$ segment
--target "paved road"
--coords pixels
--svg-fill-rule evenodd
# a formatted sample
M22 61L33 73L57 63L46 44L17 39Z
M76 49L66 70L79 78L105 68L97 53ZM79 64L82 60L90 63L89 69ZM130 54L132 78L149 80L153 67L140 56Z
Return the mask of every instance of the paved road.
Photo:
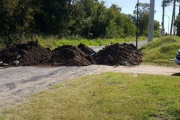
M138 41L138 49L139 49L143 46L147 44L149 42L146 40L142 41ZM129 42L132 43L136 46L136 42Z
M91 48L97 52L103 48L104 47L106 46L104 45L100 46L90 46L90 48ZM139 41L138 44L138 49L139 49L143 46L147 44L149 42L146 40L142 41ZM136 42L128 42L134 44L136 47Z

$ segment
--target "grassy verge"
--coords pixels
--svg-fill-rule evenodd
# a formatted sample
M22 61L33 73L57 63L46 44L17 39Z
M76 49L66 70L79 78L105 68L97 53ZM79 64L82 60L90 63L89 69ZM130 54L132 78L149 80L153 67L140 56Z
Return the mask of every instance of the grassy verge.
M87 46L95 46L104 45L108 45L110 42L111 41L114 43L119 43L130 42L135 41L136 38L135 37L119 38L115 39L117 38L109 39L94 39L90 40L86 39L71 37L73 38L67 38L61 39L57 36L50 36L34 35L29 36L27 35L23 35L19 37L18 35L16 36L15 34L15 37L12 37L11 40L13 40L12 44L15 43L19 43L26 42L34 40L38 40L39 44L44 47L48 48L53 49L57 48L58 46L69 45L73 45L75 46L80 44L81 43L85 44ZM0 38L0 49L5 47L5 44L3 44L3 40L4 39ZM139 37L139 40L145 40L148 38L146 37Z
M176 55L177 50L180 49L180 37L172 36L166 36L158 38L157 38L152 42L148 44L141 49L143 49L142 51L144 54L143 59L144 63L160 65L171 66L175 66L174 61L172 61Z
M40 93L34 96L29 100L24 103L17 106L13 109L7 110L0 115L0 119L15 120L80 120L160 120L180 120L180 84L179 77L175 76L148 75L138 74L111 73L102 73L102 74L83 77L71 80L60 84L54 85L48 90Z
M86 39L59 39L58 37L52 36L45 37L41 36L37 36L37 39L42 46L45 47L52 49L59 47L57 46L68 45L73 45L75 46L80 44L81 43L85 44L87 46L93 46L108 45L110 42L111 41L114 43L119 43L130 42L135 41L135 37L128 38L108 39L94 39L90 40ZM140 37L139 40L145 40L148 38L144 37Z

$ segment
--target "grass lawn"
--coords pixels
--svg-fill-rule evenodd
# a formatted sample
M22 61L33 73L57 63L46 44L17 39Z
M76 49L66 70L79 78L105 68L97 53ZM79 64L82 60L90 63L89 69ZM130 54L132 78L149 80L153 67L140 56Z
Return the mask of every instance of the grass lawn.
M87 76L78 78L71 80L58 84L51 86L50 89L39 93L35 95L24 103L19 105L12 109L6 110L0 114L0 119L5 120L180 120L180 78L177 76L148 75L144 74L136 74L114 73L102 73L102 74Z

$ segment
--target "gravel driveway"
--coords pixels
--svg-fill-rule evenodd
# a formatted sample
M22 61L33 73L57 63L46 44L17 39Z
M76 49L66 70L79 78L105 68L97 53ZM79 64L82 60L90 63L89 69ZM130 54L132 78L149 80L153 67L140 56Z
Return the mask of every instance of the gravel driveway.
M180 68L176 68L164 67L145 65L131 66L119 66L115 67L113 66L93 65L89 65L91 66L77 67L31 67L33 66L25 67L18 67L4 68L0 68L0 110L11 106L15 104L23 101L28 97L29 97L34 93L47 89L50 85L56 83L80 76L88 75L93 74L97 74L103 72L109 71L116 72L121 72L137 74L138 73L154 74L169 75L179 75L180 73Z

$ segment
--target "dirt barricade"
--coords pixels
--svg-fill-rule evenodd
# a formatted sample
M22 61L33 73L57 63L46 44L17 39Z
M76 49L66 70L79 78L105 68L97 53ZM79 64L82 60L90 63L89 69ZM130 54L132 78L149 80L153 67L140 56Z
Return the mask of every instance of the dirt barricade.
M19 44L15 44L7 47L1 51L0 52L0 66L24 66L43 65L64 66L85 66L93 64L112 65L139 65L142 61L142 57L143 55L140 50L136 49L136 47L132 44L116 44L110 45L105 47L97 53L92 49L88 47L83 44L79 44L78 46L74 46L68 45L61 46L51 51L50 49L40 46L37 41L31 41L31 42Z
M123 43L125 44L117 44L109 45L104 48L97 53L94 57L94 58L97 63L97 64L108 65L126 65L124 66L131 65L139 65L142 61L142 57L143 55L141 51L136 48L133 44L129 44Z
M95 62L91 56L82 51L77 46L65 45L66 46L62 46L57 48L52 51L53 56L52 59L52 63L53 65L68 66L85 66L93 64L95 64Z
M2 65L6 65L10 66L14 65L19 66L17 65L24 66L41 65L48 65L52 55L50 49L47 49L40 46L37 41L31 41L31 42L19 44L15 44L7 47L3 50L0 53L0 61L4 62L3 63Z

